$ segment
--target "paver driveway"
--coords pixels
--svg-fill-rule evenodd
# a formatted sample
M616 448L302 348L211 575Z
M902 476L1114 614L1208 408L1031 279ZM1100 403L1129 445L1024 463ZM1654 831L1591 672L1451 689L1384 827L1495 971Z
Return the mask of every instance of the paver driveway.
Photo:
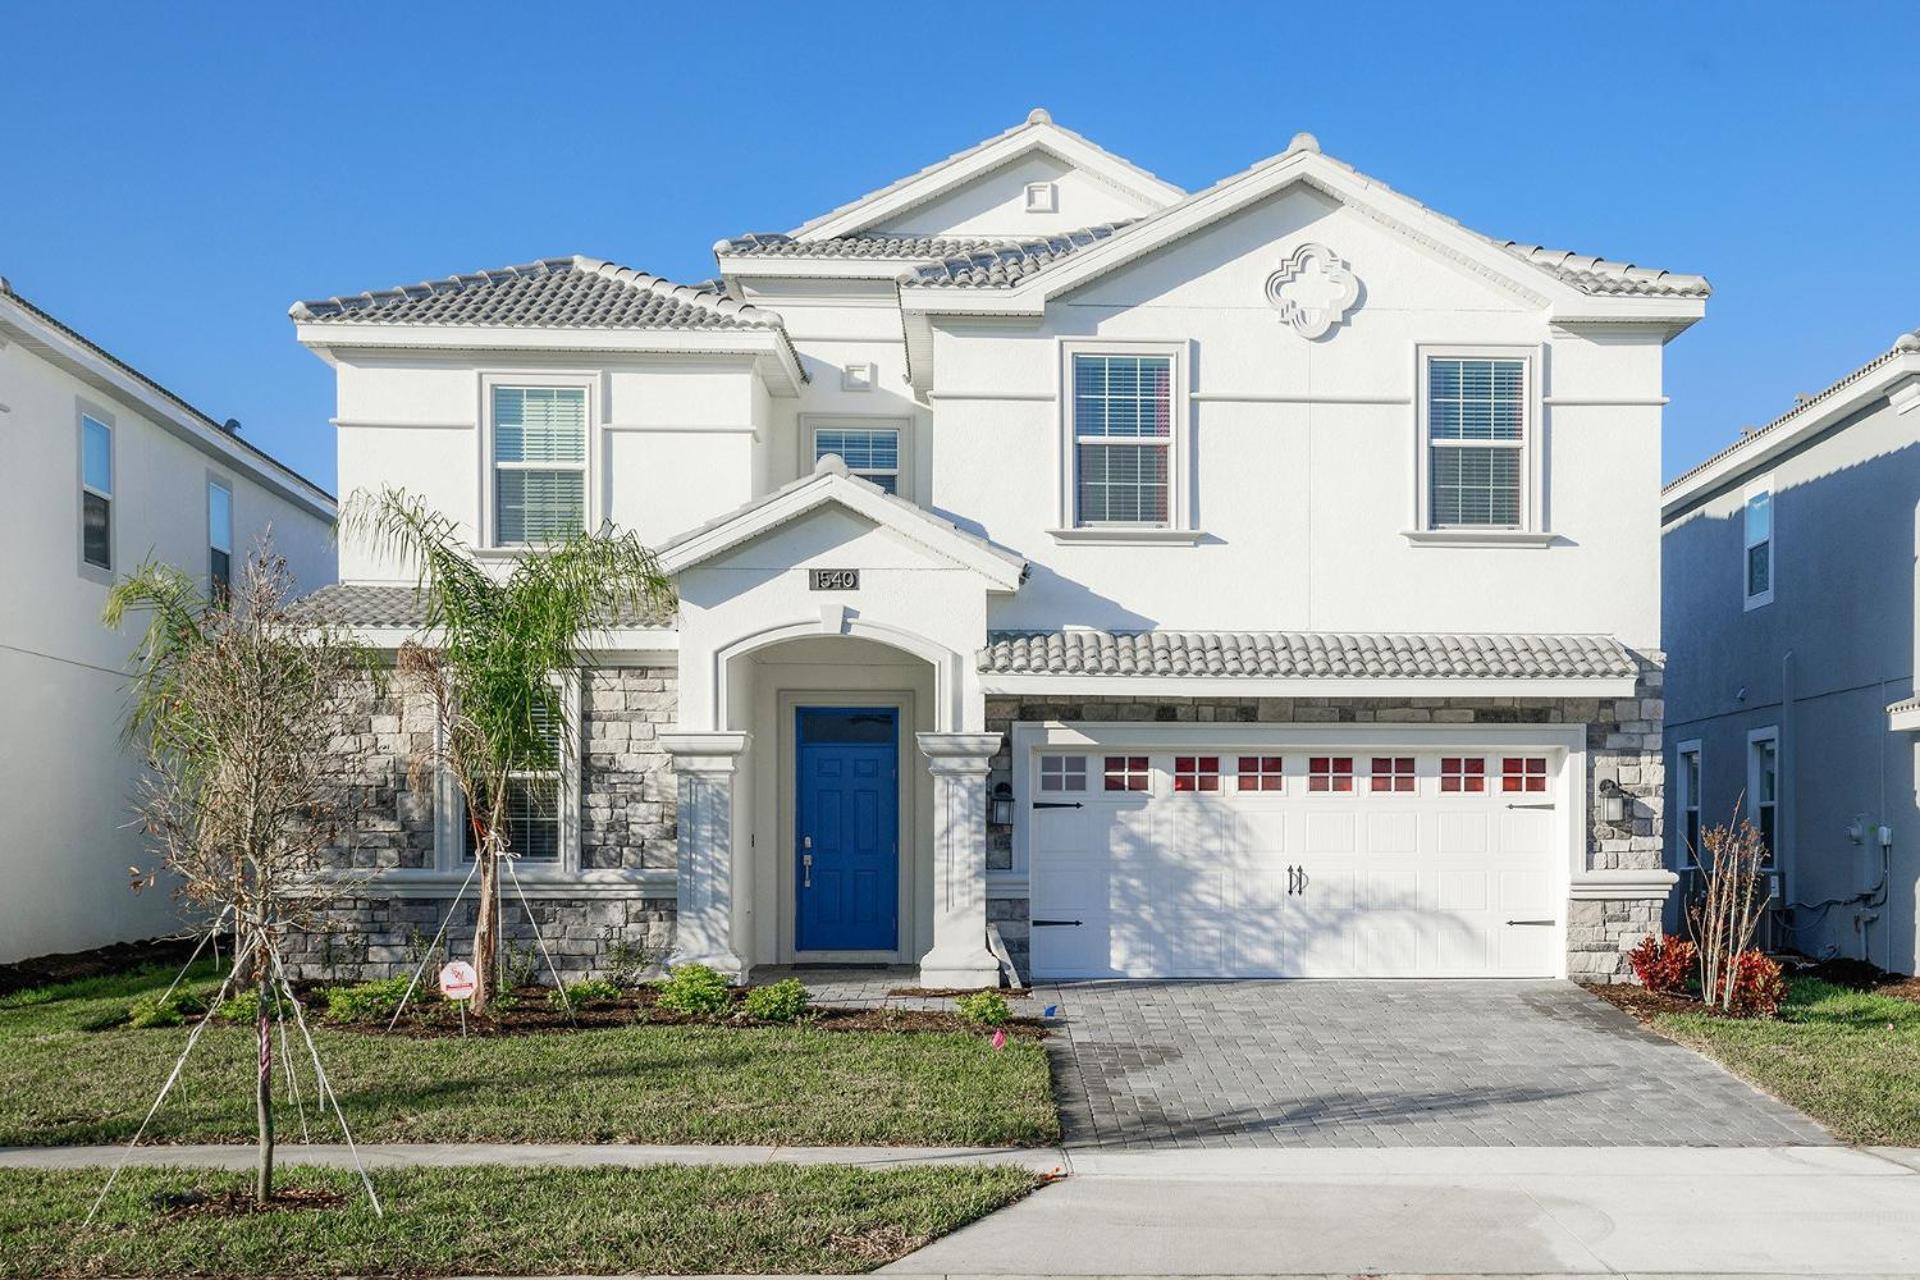
M1703 1057L1641 1028L1632 1018L1568 982L1220 982L1064 983L1035 993L1055 1006L1065 1027L1050 1040L1068 1144L1111 1146L1329 1146L1780 1145L1826 1143L1833 1140L1807 1117L1751 1088Z

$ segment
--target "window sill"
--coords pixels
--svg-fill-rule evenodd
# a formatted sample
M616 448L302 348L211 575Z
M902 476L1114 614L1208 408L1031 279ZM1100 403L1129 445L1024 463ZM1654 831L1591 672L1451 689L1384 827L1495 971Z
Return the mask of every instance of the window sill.
M1551 532L1530 530L1453 528L1425 530L1403 530L1401 535L1414 545L1480 548L1503 548L1508 547L1545 548L1561 541L1560 536Z
M1209 537L1204 530L1159 527L1096 526L1050 529L1046 531L1056 542L1081 545L1193 545Z

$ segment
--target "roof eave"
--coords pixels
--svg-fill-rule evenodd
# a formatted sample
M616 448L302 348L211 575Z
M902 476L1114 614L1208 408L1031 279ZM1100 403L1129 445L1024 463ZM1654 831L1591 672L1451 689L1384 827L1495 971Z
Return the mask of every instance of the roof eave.
M795 398L807 378L785 330L771 327L724 329L602 329L578 327L465 326L296 321L296 339L325 358L336 350L426 350L559 351L606 353L753 356L776 397Z
M1909 380L1920 379L1920 350L1900 353L1838 393L1827 395L1782 419L1713 460L1694 469L1673 482L1662 493L1662 523L1685 514L1706 497L1760 469L1833 424L1901 391ZM1920 382L1916 382L1910 396L1901 402L1906 409L1920 409Z
M35 352L88 384L131 405L171 433L224 460L229 465L328 523L337 519L337 504L334 496L258 448L237 439L143 375L133 374L95 345L78 338L25 299L10 293L0 293L0 334Z

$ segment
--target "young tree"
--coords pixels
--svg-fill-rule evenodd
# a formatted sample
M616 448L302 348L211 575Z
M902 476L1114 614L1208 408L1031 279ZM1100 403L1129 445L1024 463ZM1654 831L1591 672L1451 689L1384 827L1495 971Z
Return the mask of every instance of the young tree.
M462 792L474 846L479 896L474 944L475 1012L484 1013L495 991L500 934L499 859L511 851L509 812L514 774L559 768L551 729L568 723L555 680L586 664L585 643L592 630L621 619L653 616L674 607L675 588L637 536L604 527L529 549L502 575L476 564L456 522L402 489L353 494L342 513L341 529L413 571L425 606L421 640L403 645L398 668L424 685L435 700L440 729L430 758L415 761L416 782L443 768Z
M1747 954L1770 897L1766 867L1770 854L1763 836L1746 818L1741 819L1703 831L1696 856L1701 873L1699 885L1686 915L1697 946L1702 1002L1732 1010L1742 957Z
M353 890L350 883L318 874L344 819L336 782L342 759L317 748L336 738L357 684L371 675L365 652L342 636L296 623L285 612L293 582L286 565L264 542L246 562L232 590L207 600L195 582L174 566L151 562L112 586L104 615L108 626L120 626L132 612L151 615L136 660L135 690L127 727L149 765L138 806L147 831L186 903L216 919L230 910L236 923L235 979L249 973L254 981L257 1046L256 1111L259 1148L255 1195L263 1202L271 1198L274 1148L272 1027L279 942L289 930L314 927L329 902Z

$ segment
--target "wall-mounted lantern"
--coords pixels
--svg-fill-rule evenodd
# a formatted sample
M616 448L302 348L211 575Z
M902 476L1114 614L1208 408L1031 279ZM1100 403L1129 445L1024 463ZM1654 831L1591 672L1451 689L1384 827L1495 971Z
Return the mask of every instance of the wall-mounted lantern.
M1612 778L1603 778L1598 785L1600 800L1600 817L1605 824L1617 826L1627 822L1633 798Z
M994 787L989 803L988 824L1002 826L1012 826L1014 819L1014 803L1011 785L1003 780Z

